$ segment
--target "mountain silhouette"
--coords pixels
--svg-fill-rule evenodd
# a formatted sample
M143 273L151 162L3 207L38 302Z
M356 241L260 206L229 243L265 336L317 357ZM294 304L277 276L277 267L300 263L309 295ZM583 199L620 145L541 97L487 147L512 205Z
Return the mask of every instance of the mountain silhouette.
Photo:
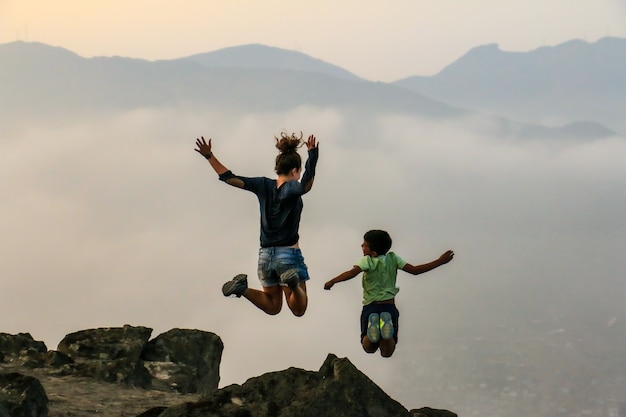
M226 48L211 52L201 54L197 54L180 59L199 63L208 68L234 68L257 69L283 69L323 74L338 78L355 81L363 79L337 66L295 51L291 51L259 44L252 44Z
M491 112L504 116L537 123L563 123L579 121L593 121L624 133L626 128L622 109L626 107L626 39L607 37L592 43L580 40L574 40L552 47L543 47L527 52L504 52L495 44L479 46L471 50L437 74L429 77L415 76L396 81L394 85L401 86L453 105Z
M281 111L301 106L331 107L358 111L361 115L394 114L443 119L466 116L487 118L472 111L474 106L456 107L445 102L449 98L431 99L424 94L433 95L431 90L420 93L404 81L393 84L363 80L338 67L297 52L258 45L244 45L172 60L151 61L120 57L83 58L68 50L39 43L19 41L0 45L0 83L6 87L0 100L0 110L6 118L21 117L24 113L52 118L63 112L83 113L146 107L159 107L184 105L213 107L238 111ZM571 138L586 139L610 136L613 132L587 116L546 127L539 122L525 123L497 115L489 117L496 134L526 138ZM482 55L480 48L471 55Z
M300 60L305 63L316 62L315 71L300 71L283 63L287 60L291 60L296 52L282 51L284 60L276 59L277 48L243 47L242 51L234 49L174 60L150 62L145 60L117 57L82 58L67 50L38 43L17 42L0 45L0 82L10 87L3 92L0 108L6 112L27 111L73 110L127 108L138 106L162 106L189 103L245 110L282 110L301 105L351 107L375 111L416 113L436 117L445 117L460 114L460 110L400 87L348 77L334 66L301 56ZM268 52L272 55L259 61L277 62L277 68L252 67L249 63L257 59L259 51ZM223 53L230 57L223 61L215 61ZM234 61L246 62L234 68ZM330 75L338 73L339 77Z

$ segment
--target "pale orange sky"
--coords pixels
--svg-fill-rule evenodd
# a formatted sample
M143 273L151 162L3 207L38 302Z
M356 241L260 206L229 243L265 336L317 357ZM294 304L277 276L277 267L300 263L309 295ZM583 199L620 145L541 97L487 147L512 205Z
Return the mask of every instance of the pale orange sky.
M263 0L183 0L0 0L0 43L22 40L35 41L66 48L86 57L118 55L152 60L176 58L242 44L257 43L299 51L339 66L370 80L392 81L412 75L432 75L475 46L497 42L503 50L522 51L575 39L594 41L605 36L626 37L626 0L471 0L395 0L385 2L366 0L314 1Z

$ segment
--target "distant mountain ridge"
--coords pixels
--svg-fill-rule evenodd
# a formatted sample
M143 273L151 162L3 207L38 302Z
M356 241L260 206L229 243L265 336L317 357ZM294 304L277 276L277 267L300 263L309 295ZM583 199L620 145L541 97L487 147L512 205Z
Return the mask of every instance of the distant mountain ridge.
M175 60L155 61L116 57L83 58L67 50L38 43L18 42L0 45L0 83L7 87L0 98L0 110L16 113L25 109L32 112L51 110L50 103L57 109L63 108L83 110L88 109L117 108L122 109L135 106L157 106L174 105L187 102L222 108L235 108L247 111L264 110L283 110L301 105L351 107L369 111L401 112L416 113L434 117L448 117L463 113L459 110L406 89L382 83L376 83L349 76L334 66L302 56L294 60L292 51L284 51L286 60L270 59L260 60L266 62L277 62L277 68L253 67L254 57L239 53L237 60L246 62L237 68L231 59L218 63L213 54L204 54ZM246 51L276 53L275 48L243 47Z
M438 89L424 87L437 84L437 79L409 79L391 84L364 80L336 66L298 52L259 45L244 45L172 60L151 61L120 57L83 58L68 50L39 43L19 41L0 45L0 83L4 89L0 99L0 111L7 119L23 117L24 114L54 116L57 112L72 111L76 115L89 111L121 110L138 107L197 105L240 111L281 111L305 105L356 110L362 114L396 114L443 119L467 116L493 119L488 124L495 134L525 138L590 139L614 135L613 131L598 123L591 112L581 112L578 117L565 117L558 123L548 123L548 127L535 119L521 117L515 110L515 102L493 101L499 105L493 116L480 115L472 110L485 110L484 102L472 95L473 91L501 91L501 87L479 89L477 80L457 75L467 73L480 75L484 56L500 57L498 50L492 46L476 48L440 74L448 91L456 92L457 96L436 97ZM536 94L546 94L536 89L532 100L551 101ZM468 98L466 102L458 104L458 94L465 94ZM523 58L515 68L526 68ZM540 73L550 79L550 73ZM530 123L519 122L515 119L526 120ZM475 84L464 86L470 80Z
M224 48L216 51L194 55L180 59L199 63L208 68L235 68L258 69L284 69L325 74L333 77L356 81L363 79L342 68L296 51L291 51L259 44L249 44L240 46Z
M578 121L594 121L626 133L623 111L626 106L626 39L607 37L592 43L580 40L574 40L552 47L542 47L529 52L504 52L495 44L476 47L432 77L415 76L396 81L394 85L404 87L449 104L492 112L505 116L538 123L549 121L558 123Z

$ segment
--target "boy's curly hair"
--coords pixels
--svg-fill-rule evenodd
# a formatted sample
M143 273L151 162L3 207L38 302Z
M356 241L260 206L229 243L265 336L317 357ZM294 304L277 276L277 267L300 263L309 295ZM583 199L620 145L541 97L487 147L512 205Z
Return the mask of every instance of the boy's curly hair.
M301 158L296 150L304 144L302 131L299 137L294 133L289 134L284 131L280 133L280 138L275 136L276 143L275 147L279 150L279 154L276 156L275 167L275 171L278 175L287 174L294 168L300 170L302 165Z
M368 245L371 250L376 252L379 255L385 255L390 249L392 245L392 240L388 232L381 230L370 230L364 234L364 240Z

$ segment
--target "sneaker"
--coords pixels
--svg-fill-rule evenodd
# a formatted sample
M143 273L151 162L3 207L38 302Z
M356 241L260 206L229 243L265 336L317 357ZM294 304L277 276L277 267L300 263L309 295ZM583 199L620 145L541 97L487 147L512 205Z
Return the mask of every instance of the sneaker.
M377 343L380 338L380 319L378 313L371 313L368 318L368 322L369 322L367 330L367 336L369 340L373 343Z
M247 274L240 274L235 276L232 280L227 282L223 285L222 290L223 294L227 297L233 295L239 298L244 294L248 287L247 282Z
M385 340L391 339L394 335L394 328L391 314L387 312L382 312L380 315L380 329L381 337Z
M281 274L280 276L280 280L282 284L288 286L290 289L295 290L299 284L299 276L296 269L289 269Z

